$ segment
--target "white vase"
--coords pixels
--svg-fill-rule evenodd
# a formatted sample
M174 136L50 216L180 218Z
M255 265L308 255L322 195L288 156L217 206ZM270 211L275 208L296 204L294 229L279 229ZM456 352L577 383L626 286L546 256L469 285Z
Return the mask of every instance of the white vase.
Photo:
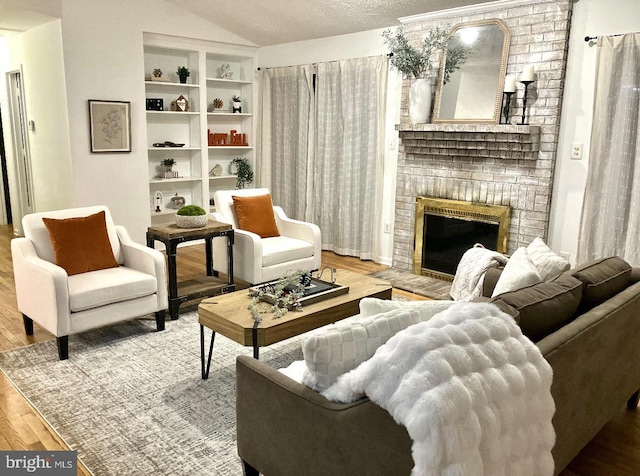
M416 79L410 87L409 96L409 115L411 123L415 124L420 123L427 123L429 118L431 108L432 96L432 90L430 82L428 79Z

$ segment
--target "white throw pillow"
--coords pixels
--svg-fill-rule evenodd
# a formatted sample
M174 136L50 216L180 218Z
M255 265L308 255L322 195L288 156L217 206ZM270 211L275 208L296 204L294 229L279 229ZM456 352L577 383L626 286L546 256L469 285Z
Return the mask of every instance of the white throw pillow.
M456 304L456 301L442 300L414 301L400 301L386 300L375 298L363 298L359 305L361 318L375 315L398 309L415 309L419 311L420 315L420 321L426 321L438 313Z
M321 391L331 386L339 376L355 368L361 363L369 359L375 352L377 348L402 329L420 321L419 311L412 309L396 309L385 313L353 320L347 322L341 321L313 332L304 338L302 345L304 358L307 368L304 373L303 380L304 384L316 390Z
M566 260L552 251L539 236L528 245L527 250L530 258L537 270L542 281L549 281L555 278L570 268L570 263Z
M507 292L518 290L527 286L541 282L541 279L535 266L529 257L527 249L523 247L519 247L513 254L508 261L497 282L491 297Z

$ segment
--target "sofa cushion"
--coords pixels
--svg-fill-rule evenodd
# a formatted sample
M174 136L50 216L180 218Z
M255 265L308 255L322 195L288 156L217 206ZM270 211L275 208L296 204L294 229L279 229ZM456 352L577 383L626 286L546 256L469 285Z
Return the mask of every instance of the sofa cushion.
M63 268L69 276L82 273L118 266L109 239L106 226L105 211L84 217L78 217L63 219L56 219L43 217L42 220L48 232L55 257L55 264Z
M580 266L571 271L572 276L581 281L584 285L581 307L581 311L586 311L594 307L615 295L627 287L631 276L632 268L629 264L620 257L616 256L593 261Z
M154 294L157 290L157 282L154 276L124 267L120 267L94 271L70 276L68 282L70 308L71 312L79 312L85 310Z
M537 237L526 247L530 258L540 276L541 281L548 281L557 277L570 268L570 263L566 260L552 251L544 242L540 237Z
M273 237L261 239L262 251L262 266L266 267L297 260L312 257L314 252L313 245L306 241L294 238L283 236Z
M233 195L232 197L239 228L254 233L258 234L261 238L276 237L280 235L275 219L272 202L270 193L265 195L245 196L239 196Z
M496 284L491 297L507 292L514 291L542 281L535 266L531 260L526 248L520 246L509 259Z
M419 322L419 313L416 309L391 310L385 313L358 319L351 319L347 322L341 321L313 332L304 338L302 345L304 358L307 368L304 377L304 384L316 390L321 391L331 386L339 376L355 368L374 354L377 348L402 329Z
M553 281L538 283L519 290L502 294L492 299L491 302L502 301L519 312L519 324L524 334L533 341L536 342L552 332L560 328L573 319L579 306L582 294L582 282L566 273Z

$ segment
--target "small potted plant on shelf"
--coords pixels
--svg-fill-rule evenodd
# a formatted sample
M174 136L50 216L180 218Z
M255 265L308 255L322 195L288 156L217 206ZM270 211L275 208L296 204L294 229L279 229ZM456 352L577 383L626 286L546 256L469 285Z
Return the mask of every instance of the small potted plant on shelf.
M242 111L242 104L241 99L238 95L233 95L232 100L232 112L235 113L241 113Z
M197 228L206 226L208 221L208 216L206 211L199 206L191 204L182 207L176 212L175 221L176 225L181 228Z
M184 66L180 66L177 70L177 74L179 77L180 83L186 84L187 80L187 76L188 78L190 76L190 72L188 68Z
M172 168L176 163L175 159L171 158L166 158L161 161L163 167L164 166L165 167L165 171L170 172L172 171Z
M237 175L237 181L236 188L241 189L245 187L245 185L252 183L254 176L251 165L247 158L234 158L231 162L230 166L230 170L233 174Z

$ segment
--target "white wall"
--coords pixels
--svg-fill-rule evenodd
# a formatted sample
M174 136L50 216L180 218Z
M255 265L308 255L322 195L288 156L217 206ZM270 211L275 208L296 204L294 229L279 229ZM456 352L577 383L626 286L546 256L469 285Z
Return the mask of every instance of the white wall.
M68 208L72 202L71 183L71 161L69 135L69 128L66 105L67 101L62 48L61 25L60 19L34 28L24 33L9 38L9 69L16 70L22 67L26 113L26 119L35 123L35 129L28 130L28 134L34 202L32 210L41 211ZM20 231L20 215L17 206L18 200L15 187L10 186L12 198L12 211L15 231ZM8 150L8 162L12 164L15 159L12 152Z
M297 65L387 54L388 50L384 44L381 34L384 29L377 29L358 33L270 46L257 49L258 65L263 68L268 67ZM402 80L401 75L391 68L388 77L387 100L387 115L386 119L383 193L382 228L379 232L381 237L381 255L377 261L391 266L393 248L392 244L395 198L398 133L395 130L395 126L400 120L400 103ZM389 227L389 233L384 232L385 225Z
M549 244L555 250L570 253L571 261L575 263L578 241L581 210L588 168L589 145L591 131L594 84L596 61L596 47L586 44L583 37L590 36L635 32L640 31L640 2L636 0L609 0L605 1L581 0L574 4L570 38L568 62L558 148L552 205L552 211L549 235ZM570 160L572 143L584 143L582 160Z
M111 209L115 222L128 228L134 240L144 243L144 235L150 223L149 204L148 169L144 94L143 32L161 33L184 37L252 45L248 41L162 0L62 0L62 28L72 163L73 201L76 206L103 204ZM91 154L89 142L88 99L131 101L132 152L117 154Z

